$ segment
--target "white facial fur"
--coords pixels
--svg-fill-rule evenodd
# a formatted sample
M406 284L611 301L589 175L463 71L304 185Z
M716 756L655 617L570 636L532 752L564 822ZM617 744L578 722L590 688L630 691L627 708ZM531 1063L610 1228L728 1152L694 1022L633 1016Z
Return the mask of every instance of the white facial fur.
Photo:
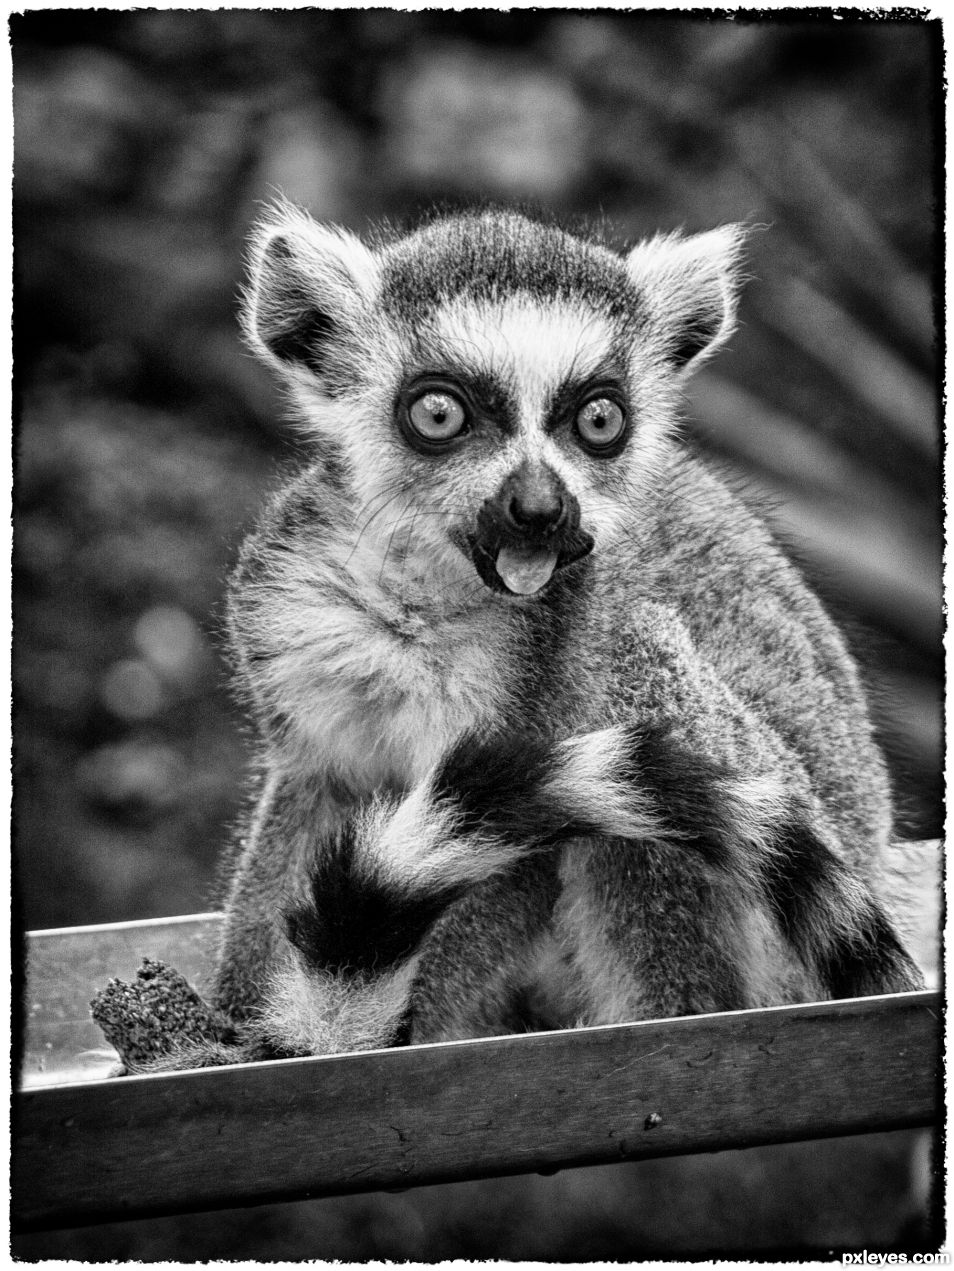
M585 528L599 536L610 534L624 509L601 497L577 447L545 431L548 405L556 391L571 377L583 383L611 354L614 330L607 319L590 309L563 301L544 304L524 295L493 303L458 299L438 309L424 338L449 364L477 374L488 374L506 389L517 405L517 434L504 440L492 458L483 460L481 472L473 474L484 497L490 497L520 464L543 465L557 474L569 491L580 501Z
M493 497L508 475L527 462L551 469L579 502L583 528L596 537L597 551L607 550L632 517L672 432L678 390L673 376L640 349L631 350L628 369L632 389L629 445L615 459L589 460L571 432L546 430L548 406L556 390L569 380L585 383L612 355L614 331L608 318L570 302L545 304L524 296L490 303L458 299L437 309L416 340L430 350L432 365L492 377L516 405L516 432L501 435L493 451L464 445L445 456L422 457L411 453L393 420L393 401L411 350L398 331L379 316L376 323L382 330L376 354L382 377L374 387L333 400L316 396L314 376L309 387L308 418L323 432L333 436L351 459L356 493L356 544L351 563L360 567L362 560L383 577L399 573L402 588L414 589L423 569L429 585L480 591L473 566L447 536L451 523L469 528L484 500Z

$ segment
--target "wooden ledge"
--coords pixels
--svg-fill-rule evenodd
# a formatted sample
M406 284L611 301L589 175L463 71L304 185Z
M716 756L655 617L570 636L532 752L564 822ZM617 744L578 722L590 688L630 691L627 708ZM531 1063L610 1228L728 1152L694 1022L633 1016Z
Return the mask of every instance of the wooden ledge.
M30 1089L16 1095L14 1110L13 1210L15 1227L26 1229L395 1187L932 1124L937 1117L940 998L928 992L315 1058Z

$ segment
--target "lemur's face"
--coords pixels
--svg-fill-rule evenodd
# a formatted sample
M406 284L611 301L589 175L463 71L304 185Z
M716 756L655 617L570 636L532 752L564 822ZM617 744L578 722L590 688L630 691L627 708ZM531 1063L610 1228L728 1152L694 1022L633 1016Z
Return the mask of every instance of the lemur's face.
M486 586L499 593L524 596L539 593L556 573L580 561L607 539L625 504L633 439L634 404L627 360L620 352L611 321L576 304L521 295L496 299L459 296L435 307L409 334L392 407L402 469L412 474L418 507L442 508L442 517L428 516L428 530L445 533Z
M256 346L281 366L304 416L347 467L355 501L355 531L366 551L375 545L382 566L446 586L454 582L509 597L539 596L558 573L578 567L592 553L616 550L649 485L675 416L679 371L725 334L729 321L728 262L739 239L735 231L642 244L626 257L508 212L453 218L373 249L284 208L264 236L250 299L248 325Z

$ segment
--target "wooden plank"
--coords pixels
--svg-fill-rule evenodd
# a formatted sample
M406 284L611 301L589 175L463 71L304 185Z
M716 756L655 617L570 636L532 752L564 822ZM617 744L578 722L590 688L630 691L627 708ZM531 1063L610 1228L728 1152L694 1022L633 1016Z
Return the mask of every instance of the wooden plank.
M47 1087L19 1092L14 1106L13 1215L18 1228L40 1227L366 1190L923 1125L937 1117L940 1000L937 993L928 992L530 1035Z

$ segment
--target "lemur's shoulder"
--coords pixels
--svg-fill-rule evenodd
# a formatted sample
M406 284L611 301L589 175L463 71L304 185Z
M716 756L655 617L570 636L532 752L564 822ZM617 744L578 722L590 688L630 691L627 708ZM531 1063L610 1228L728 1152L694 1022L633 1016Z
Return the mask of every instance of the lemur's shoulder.
M679 707L669 688L676 667L698 680L716 711L736 716L740 731L754 730L755 721L777 740L775 760L799 766L830 804L851 858L862 867L873 824L883 841L890 828L890 806L883 762L877 749L858 668L842 635L773 532L762 500L696 454L673 450L650 513L644 519L639 557L647 563L630 584L610 576L603 585L604 602L614 616L615 636L609 674L616 684L617 712L625 719L656 708L678 713Z
M652 499L633 522L634 584L639 594L670 604L684 616L691 629L704 633L710 624L739 622L739 639L745 641L748 619L756 620L781 606L787 611L784 636L796 635L802 623L814 637L833 636L839 648L842 644L815 593L777 535L771 521L771 507L767 497L692 448L675 443L660 464Z

